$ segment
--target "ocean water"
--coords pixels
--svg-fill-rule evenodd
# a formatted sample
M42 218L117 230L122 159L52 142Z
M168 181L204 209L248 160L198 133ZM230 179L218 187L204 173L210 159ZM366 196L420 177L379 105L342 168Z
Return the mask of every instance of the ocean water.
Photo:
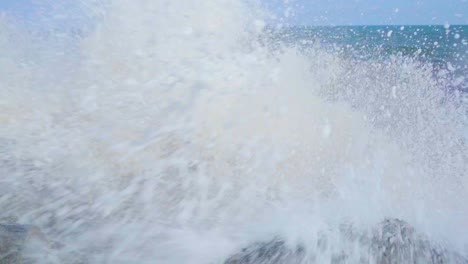
M468 27L461 25L450 25L433 25L429 26L419 25L363 26L291 26L276 28L269 28L272 38L293 45L300 45L304 50L314 45L319 45L323 48L335 54L339 54L355 61L387 60L394 56L399 56L413 59L433 67L435 78L448 77L452 78L453 89L466 92L468 88L466 77L468 73L468 49L467 36Z
M0 218L36 226L51 240L61 244L35 260L40 263L221 263L250 244L280 237L289 245L299 245L311 256L305 263L331 263L345 251L348 263L357 263L370 253L355 240L347 241L339 234L344 224L361 233L368 232L385 219L396 218L406 221L433 243L468 257L468 129L466 84L467 26L405 26L292 28L282 25L257 4L233 0L191 1L144 0L140 1L115 0L98 5L95 1L80 1L81 14L92 26L78 34L29 27L16 18L3 14L0 23Z
M375 53L390 55L401 54L405 56L411 56L433 62L448 62L466 64L466 50L467 26L459 25L434 25L430 26L406 25L392 25L390 26L329 26L307 27L303 26L287 27L281 30L282 33L289 36L288 40L306 42L318 39L323 46L330 46L334 48L338 47L342 49L352 49L359 52L357 58L369 59L372 56L379 55Z

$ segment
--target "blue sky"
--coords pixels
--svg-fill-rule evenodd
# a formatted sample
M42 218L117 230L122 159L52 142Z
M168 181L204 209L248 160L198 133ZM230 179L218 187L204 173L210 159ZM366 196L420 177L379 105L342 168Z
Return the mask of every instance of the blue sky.
M284 17L287 16L286 20L292 24L315 25L353 25L412 24L468 24L468 0L259 0L280 16ZM42 2L48 1L48 5L42 6L34 3L40 0L0 0L0 12L6 12L26 20L34 19L39 13L48 13L48 9L59 6L61 10L66 10L66 3L73 3L73 1L65 0L42 0ZM292 12L295 15L287 15ZM289 6L290 11L287 11Z
M296 22L303 24L336 24L341 25L352 24L356 25L399 24L443 24L447 23L452 24L467 24L468 0L303 0L296 3L303 8L298 8L297 18Z

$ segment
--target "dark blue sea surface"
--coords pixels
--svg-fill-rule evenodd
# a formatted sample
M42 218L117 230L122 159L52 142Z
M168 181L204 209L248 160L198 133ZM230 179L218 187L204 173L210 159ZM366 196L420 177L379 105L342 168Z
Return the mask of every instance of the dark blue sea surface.
M334 53L338 53L353 60L386 60L396 56L411 58L433 66L435 76L440 75L440 71L444 71L445 75L449 74L455 84L457 90L468 91L468 25L462 25L412 26L398 25L398 26L320 26L316 27L304 26L284 28L277 30L272 30L274 38L293 45L299 45L305 49L313 45L318 45Z
M325 47L329 47L345 49L351 49L358 52L364 59L378 52L389 55L393 54L416 55L434 61L445 61L449 60L453 62L463 63L467 64L468 46L468 26L334 26L332 27L322 26L320 27L294 27L279 31L284 39L291 41L299 41L303 44L307 44L311 41L317 41Z

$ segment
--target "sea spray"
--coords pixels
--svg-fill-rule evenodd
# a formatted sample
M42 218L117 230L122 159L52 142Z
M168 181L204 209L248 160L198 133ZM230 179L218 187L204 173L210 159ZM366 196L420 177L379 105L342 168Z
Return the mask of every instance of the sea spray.
M20 28L12 18L2 24L1 33L5 57L0 61L3 71L0 86L0 130L1 216L15 215L19 222L38 226L43 233L64 246L49 253L54 257L43 262L68 262L79 259L92 263L219 263L252 242L268 241L278 236L316 252L318 241L325 237L335 242L316 259L330 261L334 253L351 247L339 242L340 226L346 223L365 233L387 217L403 219L438 243L466 255L467 210L463 203L468 199L466 172L466 106L456 98L448 98L425 64L400 56L384 61L361 61L336 54L318 46L304 50L264 36L268 17L257 5L236 1L127 1L119 0L96 6L82 2L93 15L94 28L82 36L68 36L79 42L60 46L50 44L52 40Z

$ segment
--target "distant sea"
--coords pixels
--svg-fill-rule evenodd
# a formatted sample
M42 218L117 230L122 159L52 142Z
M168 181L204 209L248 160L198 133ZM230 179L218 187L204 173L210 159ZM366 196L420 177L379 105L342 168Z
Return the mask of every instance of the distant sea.
M434 26L422 25L392 25L390 26L300 26L292 27L275 31L275 36L288 43L298 44L305 48L311 45L319 45L335 53L339 53L357 60L386 59L395 55L413 58L433 65L435 72L446 69L454 78L463 79L456 88L463 91L468 91L468 25L438 25Z

